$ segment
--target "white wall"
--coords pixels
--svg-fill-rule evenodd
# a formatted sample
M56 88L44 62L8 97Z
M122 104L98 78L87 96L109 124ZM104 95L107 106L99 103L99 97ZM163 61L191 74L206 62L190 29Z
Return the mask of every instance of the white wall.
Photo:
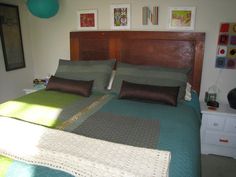
M19 5L19 9L21 26L23 42L25 60L26 64L26 68L19 69L6 72L5 67L2 49L1 40L0 41L0 103L13 98L23 95L23 88L31 87L32 86L33 74L33 62L31 52L30 37L29 33L28 14L25 5L22 0L0 0L1 3L11 4L15 5Z
M99 30L110 30L110 5L113 3L131 3L131 19L132 25L131 30L167 30L168 8L170 6L196 6L196 24L195 31L200 32L206 32L205 53L204 61L202 82L200 98L203 99L204 93L215 82L219 74L220 75L218 87L221 89L220 97L221 101L227 102L226 96L229 90L236 87L236 70L220 70L215 68L215 59L219 25L222 22L236 22L236 13L235 9L236 5L236 0L167 0L91 0L87 1L83 0L59 0L60 4L60 8L57 15L48 19L40 19L29 14L29 29L24 29L23 32L29 31L31 41L26 43L32 46L24 46L27 50L32 51L33 67L28 64L27 68L30 69L34 68L34 77L44 77L48 75L48 73L54 74L58 63L58 58L65 58L69 59L69 32L76 30L77 24L77 18L76 11L80 9L98 9L98 26ZM142 19L141 8L148 5L150 7L158 5L159 7L159 25L150 27L142 26ZM32 60L27 57L28 63ZM26 14L26 12L22 12L22 16Z
M223 102L227 102L227 93L232 89L236 87L236 70L225 69L223 70L215 68L215 60L219 29L219 24L222 22L236 22L236 11L233 9L236 5L236 0L199 0L197 4L198 11L197 12L197 16L196 23L197 31L202 31L206 32L205 51L204 63L203 70L201 90L200 98L203 99L205 91L211 86L218 80L218 87L220 90L219 96L219 100Z

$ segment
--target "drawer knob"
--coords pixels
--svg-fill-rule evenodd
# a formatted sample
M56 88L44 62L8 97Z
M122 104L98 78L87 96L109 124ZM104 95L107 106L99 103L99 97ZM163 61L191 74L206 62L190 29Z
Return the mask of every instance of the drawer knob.
M216 123L213 123L213 126L218 126L220 124Z
M230 141L227 139L219 139L219 142L224 143L228 143Z

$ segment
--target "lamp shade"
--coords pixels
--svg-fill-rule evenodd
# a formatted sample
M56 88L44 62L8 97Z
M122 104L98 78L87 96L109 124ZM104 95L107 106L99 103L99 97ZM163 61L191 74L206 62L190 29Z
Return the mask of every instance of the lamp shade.
M231 108L236 109L236 88L235 88L230 91L229 92L227 96L229 104Z
M28 0L27 3L28 8L31 13L35 16L42 18L49 18L53 16L58 12L59 6L58 0Z

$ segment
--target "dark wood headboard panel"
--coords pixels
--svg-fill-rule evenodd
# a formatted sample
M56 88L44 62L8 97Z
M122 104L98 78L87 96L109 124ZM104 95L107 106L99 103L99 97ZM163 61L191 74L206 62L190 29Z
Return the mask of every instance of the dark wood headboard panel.
M87 31L85 32L70 32L70 50L71 60L93 60L116 59L116 60L133 64L150 65L156 65L175 68L179 68L192 67L192 71L189 76L189 81L195 90L199 93L200 87L202 68L204 49L205 33L189 32L176 32L132 31L100 31L92 32Z

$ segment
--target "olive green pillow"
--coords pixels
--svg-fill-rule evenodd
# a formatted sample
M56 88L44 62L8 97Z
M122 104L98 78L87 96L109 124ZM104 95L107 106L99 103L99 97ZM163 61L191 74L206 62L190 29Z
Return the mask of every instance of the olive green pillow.
M117 64L116 74L112 87L112 92L117 93L117 95L120 91L123 80L124 81L140 84L143 84L160 86L175 87L180 87L179 91L178 100L180 100L184 99L185 93L186 85L188 78L187 73L191 70L188 68L183 68L179 69L173 68L166 68L162 67L154 66L136 65L119 62Z
M67 79L80 80L88 81L90 80L94 80L93 88L93 92L94 91L106 92L106 89L108 85L111 73L115 63L115 60L87 60L73 61L60 59L58 67L54 76Z

